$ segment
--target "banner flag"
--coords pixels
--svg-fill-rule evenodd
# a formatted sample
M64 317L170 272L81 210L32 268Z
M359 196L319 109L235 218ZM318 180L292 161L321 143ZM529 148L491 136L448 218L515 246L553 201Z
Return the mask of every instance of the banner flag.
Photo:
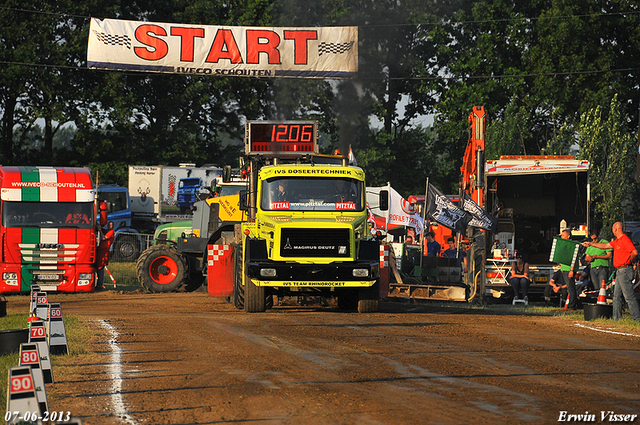
M394 189L388 185L389 199L388 224L393 225L393 224L407 226L415 228L416 234L421 234L423 231L423 218L416 212L415 207L406 200Z
M563 239L558 236L554 237L550 254L549 261L555 263L559 263L564 265L573 266L577 264L580 252L582 246L580 242L569 239Z
M367 220L370 226L370 231L371 235L376 236L377 234L378 229L377 224L375 220L375 217L369 205L368 201L366 205L367 211Z
M270 77L325 78L352 78L356 76L358 65L358 27L245 27L163 23L92 18L89 31L87 57L88 68L101 69L218 76Z
M471 215L458 207L446 196L433 186L429 183L427 197L425 204L426 210L425 218L434 221L459 233L465 233L468 224L472 219Z
M495 217L488 213L475 202L471 198L467 192L463 192L463 210L470 214L472 218L468 225L472 227L475 227L494 232L498 232L498 221Z
M349 165L356 166L357 166L357 161L353 152L351 145L349 145L349 154L348 152Z

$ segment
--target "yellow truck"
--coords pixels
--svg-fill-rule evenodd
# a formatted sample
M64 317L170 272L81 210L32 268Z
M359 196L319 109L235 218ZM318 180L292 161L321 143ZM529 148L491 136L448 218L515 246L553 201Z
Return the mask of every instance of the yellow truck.
M138 275L148 289L150 281L158 285L171 284L178 278L187 280L205 275L210 296L229 297L237 307L248 312L262 312L273 305L273 297L302 296L337 297L339 308L370 312L377 311L380 294L380 245L369 233L365 193L365 175L362 169L348 165L346 157L318 155L316 122L277 122L251 121L247 124L245 142L245 165L249 172L248 191L240 192L239 208L247 213L247 220L240 223L226 223L220 220L220 208L201 208L208 217L198 224L194 214L194 229L198 226L201 237L180 238L176 247L165 247L138 263Z

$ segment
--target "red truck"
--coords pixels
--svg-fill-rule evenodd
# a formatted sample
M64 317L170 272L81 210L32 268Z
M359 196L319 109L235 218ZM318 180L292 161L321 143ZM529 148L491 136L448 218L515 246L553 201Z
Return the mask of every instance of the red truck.
M75 292L90 292L95 289L96 273L96 255L97 235L95 192L89 169L85 168L15 166L0 166L0 209L2 216L0 227L0 240L2 245L0 293L4 294L29 292L32 284L36 284L44 291Z

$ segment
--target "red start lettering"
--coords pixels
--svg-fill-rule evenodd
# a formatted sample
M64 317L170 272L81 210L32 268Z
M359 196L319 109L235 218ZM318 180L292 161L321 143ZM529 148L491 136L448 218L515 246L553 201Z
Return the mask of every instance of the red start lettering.
M142 25L137 28L135 32L135 38L141 43L146 45L148 47L135 47L134 50L135 54L142 59L149 60L158 60L164 58L168 51L168 47L165 41L154 36L167 36L166 32L162 27L155 25L148 24L146 25Z
M234 64L243 63L240 51L231 30L219 30L215 37L206 61L210 63L216 63L221 59L228 59Z
M305 30L296 31L290 30L284 30L284 36L285 40L294 40L294 63L298 65L306 65L308 57L308 44L307 40L313 40L317 39L317 31Z
M181 61L190 62L194 62L194 40L197 36L199 39L204 37L204 28L191 28L175 27L171 27L171 36L181 36L181 44L180 59Z
M232 30L228 29L218 29L215 35L206 58L206 63L216 63L222 60L228 60L234 64L258 64L261 58L261 54L265 54L269 64L281 64L281 54L279 47L282 40L277 32L264 29L245 29L246 49L246 56L243 60L240 48ZM169 46L163 37L167 37L167 32L162 26L151 24L144 24L135 29L135 39L144 46L134 47L134 52L139 58L150 61L156 61L165 58L169 53ZM180 37L180 62L193 62L198 60L195 56L195 44L197 39L205 38L205 28L170 27L170 36ZM314 30L285 30L282 38L288 42L293 42L294 64L299 65L306 65L308 61L308 40L318 40L318 32Z

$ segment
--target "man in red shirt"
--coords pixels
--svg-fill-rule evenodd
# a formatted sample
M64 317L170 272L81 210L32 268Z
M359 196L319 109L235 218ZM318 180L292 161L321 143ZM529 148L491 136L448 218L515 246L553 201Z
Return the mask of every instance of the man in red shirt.
M633 263L638 253L635 247L627 235L623 231L622 222L617 222L612 225L612 230L616 239L606 243L584 242L582 245L587 247L591 246L602 249L613 249L613 264L616 269L616 281L614 291L612 320L618 320L622 317L623 295L628 305L631 316L634 320L640 322L640 308L633 289L632 282L635 272L633 268Z

